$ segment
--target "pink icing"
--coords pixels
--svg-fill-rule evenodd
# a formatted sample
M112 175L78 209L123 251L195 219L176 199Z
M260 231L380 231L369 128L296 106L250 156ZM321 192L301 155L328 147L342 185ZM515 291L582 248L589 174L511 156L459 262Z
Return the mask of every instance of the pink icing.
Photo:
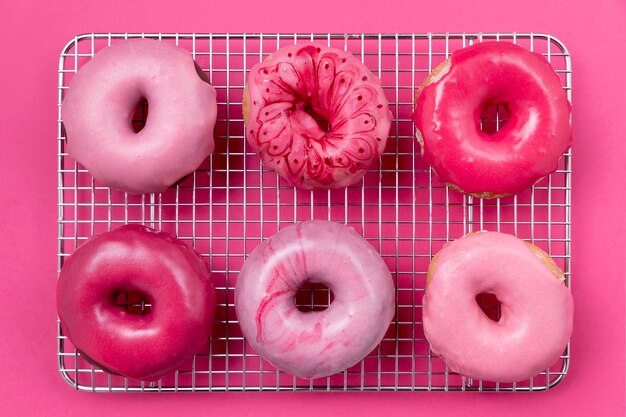
M442 181L453 184L466 193L516 194L531 186L542 177L556 170L559 158L571 145L570 105L557 75L544 57L507 42L485 42L468 47L452 53L448 70L418 91L413 119L423 142L422 152L425 161L429 163ZM479 129L481 111L485 108L496 103L504 106L510 115L509 119L499 131L490 136Z
M216 299L209 272L200 256L191 248L168 234L138 225L126 225L107 233L94 236L76 250L65 262L60 274L57 289L57 308L63 331L77 349L98 365L113 372L136 379L151 380L174 370L193 354L198 352L208 340L216 304ZM153 306L145 316L132 315L115 304L115 295L122 291L142 293Z
M306 221L281 230L254 250L246 260L237 281L235 291L235 305L240 328L255 351L279 369L302 378L319 378L340 372L357 363L375 348L383 337L394 315L395 300L393 280L385 263L371 245L351 228L337 223L322 221ZM323 283L333 290L335 299L325 311L300 312L294 304L295 294L306 281Z
M348 52L317 45L293 45L281 49L272 54L271 59L256 64L250 71L247 86L251 108L247 128L247 141L258 152L264 164L276 171L292 185L306 189L319 188L338 188L347 186L360 180L371 165L383 152L389 132L392 116L379 80L357 59ZM329 122L331 128L325 132L311 115L311 111Z
M452 371L474 378L503 382L519 381L533 376L555 363L563 352L572 333L573 321L573 300L569 290L524 242L511 235L494 232L482 232L459 239L445 246L439 254L423 299L423 318L424 332L431 345L432 351L444 359ZM496 295L501 304L501 317L498 322L488 319L474 299L479 293L491 293Z
M62 103L62 116L67 135L68 153L89 170L93 177L102 184L134 194L163 191L180 179L195 170L214 149L213 132L217 112L215 88L200 77L188 51L167 43L146 39L130 39L106 48L98 53L80 69L72 80ZM148 100L149 114L144 128L136 133L132 130L131 121L136 105L143 96Z

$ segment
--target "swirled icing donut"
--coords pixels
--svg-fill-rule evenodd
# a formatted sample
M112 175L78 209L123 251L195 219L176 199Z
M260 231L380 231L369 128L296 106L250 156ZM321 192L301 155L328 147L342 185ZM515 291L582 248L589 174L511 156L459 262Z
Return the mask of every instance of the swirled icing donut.
M76 250L64 263L57 286L57 308L63 331L77 349L92 361L108 370L134 379L151 380L176 369L184 361L201 349L209 337L216 301L208 270L200 256L190 247L168 234L137 225L126 225L107 233L94 236ZM137 292L151 304L151 310L144 315L136 315L115 304L117 296L125 292Z
M167 43L146 39L129 39L101 50L79 70L72 80L62 103L62 118L66 130L68 153L89 170L93 177L102 184L134 194L161 192L197 168L214 149L213 132L217 111L215 90L186 50ZM133 131L131 121L136 106L143 97L149 102L149 114L144 128L138 132Z
M389 270L380 256L371 245L351 228L337 223L322 221L306 221L283 229L255 249L246 260L237 281L235 291L235 305L240 327L254 350L280 370L304 378L317 378L335 374L357 363L375 348L383 337L394 314L394 286ZM293 304L296 293L306 281L326 284L333 292L335 299L325 311L302 312Z
M305 189L346 187L360 180L370 166L383 152L389 132L392 116L379 80L361 62L348 52L323 46L311 45L294 45L281 48L251 69L243 99L243 112L248 143L260 156L264 164L277 172L291 184ZM327 120L330 126L327 132L319 126L312 114Z
M431 345L432 351L443 359L453 371L469 377L500 382L512 382L527 379L554 364L563 352L572 333L573 321L573 301L570 291L564 284L563 273L549 256L540 249L511 235L495 232L478 232L464 237L448 244L433 259L429 268L427 286L423 300L423 318L424 332ZM475 297L483 292L496 295L501 305L501 316L498 322L488 319L476 302Z
M544 57L507 42L488 42L477 44L454 52L450 58L437 67L417 91L414 118L424 160L430 164L440 179L461 192L480 197L492 198L519 193L556 169L561 156L571 145L570 106L558 76ZM480 117L483 109L497 104L507 109L510 118L499 131L490 136L480 130Z

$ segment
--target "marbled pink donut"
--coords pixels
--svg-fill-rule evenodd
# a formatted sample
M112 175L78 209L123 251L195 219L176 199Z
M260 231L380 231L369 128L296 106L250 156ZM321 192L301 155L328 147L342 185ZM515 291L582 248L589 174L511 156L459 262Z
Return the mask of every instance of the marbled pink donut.
M547 254L540 249L511 235L495 232L481 232L467 235L448 244L435 256L429 269L427 286L423 301L423 320L424 332L431 345L432 351L443 359L453 371L472 378L501 382L514 382L532 377L555 363L563 352L572 333L573 323L573 301L570 290L564 285L562 272ZM501 318L496 322L487 317L474 299L480 293L493 293L501 303Z
M389 132L392 116L379 79L372 74L363 63L348 52L319 45L294 45L281 48L264 61L255 65L249 73L243 104L243 110L248 143L260 156L264 164L277 172L291 184L304 189L345 187L359 181L371 165L383 152ZM311 114L316 115L328 121L330 127L328 131L322 129Z
M490 198L516 194L530 187L541 178L556 170L562 154L570 147L572 130L570 123L571 107L558 76L544 57L509 42L484 42L455 51L450 58L437 67L421 86L417 93L413 119L417 128L417 138L420 143L424 160L430 164L440 179L462 192L480 197ZM491 135L480 130L480 116L484 108L497 104L505 107L509 112L508 122L497 132Z
M193 172L214 149L213 132L217 113L216 92L186 50L164 42L140 38L126 40L103 49L82 67L73 78L62 102L62 117L67 135L67 148L70 155L89 170L92 176L104 185L134 194L161 192L189 173ZM149 114L144 128L136 133L132 130L131 120L137 104L143 96L149 103Z
M93 236L65 260L57 285L57 308L63 332L77 349L91 361L110 371L138 380L153 380L174 370L206 344L209 336L216 304L216 297L207 267L201 257L193 249L169 234L138 225L126 225L109 232ZM137 292L152 305L150 311L144 315L134 315L116 304L116 298L122 292Z
M237 281L235 291L235 305L240 327L254 350L280 370L304 378L318 378L338 373L359 362L380 343L393 317L395 304L394 285L389 270L380 256L371 245L351 228L337 223L322 221L306 221L283 229L256 248L245 261ZM296 293L306 281L323 283L333 291L335 299L325 311L303 312L297 309L294 302Z

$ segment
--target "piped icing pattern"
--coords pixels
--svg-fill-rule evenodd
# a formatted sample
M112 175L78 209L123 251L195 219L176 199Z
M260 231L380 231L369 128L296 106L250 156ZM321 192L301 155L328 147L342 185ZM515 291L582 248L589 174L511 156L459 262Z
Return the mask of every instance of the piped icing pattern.
M572 333L573 323L573 301L570 290L563 283L563 274L545 252L511 235L495 232L480 232L467 235L448 244L435 256L429 269L427 286L423 300L423 318L424 332L431 345L432 351L443 359L451 370L468 377L499 382L514 382L532 377L555 363L563 352ZM476 302L475 297L482 293L493 293L501 303L501 318L496 322L487 317Z
M516 194L528 188L543 177L556 170L561 156L571 146L570 104L562 87L558 76L544 57L507 42L484 42L456 51L427 78L416 94L416 107L413 117L424 160L430 164L439 178L461 192L487 198ZM510 117L499 131L491 135L480 131L480 114L485 108L497 104L505 107Z
M389 132L392 116L379 80L361 62L348 52L319 45L295 45L282 48L252 68L249 75L243 104L247 139L252 148L259 154L264 164L277 172L291 184L304 189L345 187L359 181L373 162L377 160L383 152ZM327 131L320 126L313 115L317 115L331 125Z
M67 148L70 155L89 170L92 176L101 184L133 194L162 192L179 180L195 170L214 149L213 131L217 114L216 91L185 49L160 41L137 38L124 41L105 48L79 69L70 84L62 103L62 118L67 134ZM136 106L143 96L148 102L149 114L144 128L138 132L133 131L131 122Z
M93 236L65 260L57 285L57 309L64 335L68 337L72 343L88 360L109 371L139 380L154 380L174 370L193 355L201 350L209 336L216 304L216 296L207 267L199 254L179 240L168 234L135 224L120 227L110 232ZM132 314L115 303L119 292L138 292L152 305L150 311L144 315Z
M374 248L351 228L338 223L323 221L307 221L285 228L258 246L246 260L237 279L235 290L235 304L238 321L244 335L255 351L279 369L302 378L320 378L340 372L357 363L375 348L383 337L393 317L395 304L394 285L389 269ZM294 296L306 281L326 284L333 292L335 298L328 308L322 311L302 312L295 307Z

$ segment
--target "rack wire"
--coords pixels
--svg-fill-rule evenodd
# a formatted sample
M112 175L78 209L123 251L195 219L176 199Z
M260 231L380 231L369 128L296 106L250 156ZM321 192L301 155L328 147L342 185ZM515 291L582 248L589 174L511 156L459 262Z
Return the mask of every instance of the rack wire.
M511 384L474 380L449 371L444 362L432 354L422 329L421 305L429 259L446 243L474 230L499 230L526 239L548 252L565 273L566 284L570 286L571 176L571 152L562 157L557 171L518 196L489 200L464 196L445 187L421 159L411 119L414 91L431 70L455 50L483 40L512 42L544 55L559 75L568 97L571 101L571 61L565 45L551 35L530 33L486 34L230 34L91 33L74 37L61 51L58 74L58 267L87 237L133 222L169 231L196 248L209 261L218 295L218 306L212 335L205 349L173 374L151 383L138 382L104 372L85 360L58 328L58 366L65 380L78 390L103 391L369 391L406 390L459 391L540 391L556 386L566 375L570 358L569 345L557 363L530 380ZM358 364L337 375L313 380L297 378L279 371L255 353L240 332L233 304L234 285L243 260L260 242L291 223L311 219L325 219L345 223L359 232L381 253L395 280L397 305L394 320L380 345ZM164 193L133 196L101 186L65 152L65 134L60 110L64 93L77 69L104 47L132 37L150 37L186 48L217 89L218 119L215 130L216 150L198 170ZM268 54L286 44L317 42L349 51L362 60L382 81L394 118L385 154L360 182L346 189L303 191L289 186L273 172L263 167L256 155L246 145L240 104L247 71ZM322 309L332 301L329 289L318 285L301 291L295 299L301 309ZM506 121L497 107L483 117L483 130L496 130ZM143 309L151 307L132 294L117 300L123 308ZM488 315L498 317L497 301L488 297L479 301ZM145 121L145 102L134 123Z

